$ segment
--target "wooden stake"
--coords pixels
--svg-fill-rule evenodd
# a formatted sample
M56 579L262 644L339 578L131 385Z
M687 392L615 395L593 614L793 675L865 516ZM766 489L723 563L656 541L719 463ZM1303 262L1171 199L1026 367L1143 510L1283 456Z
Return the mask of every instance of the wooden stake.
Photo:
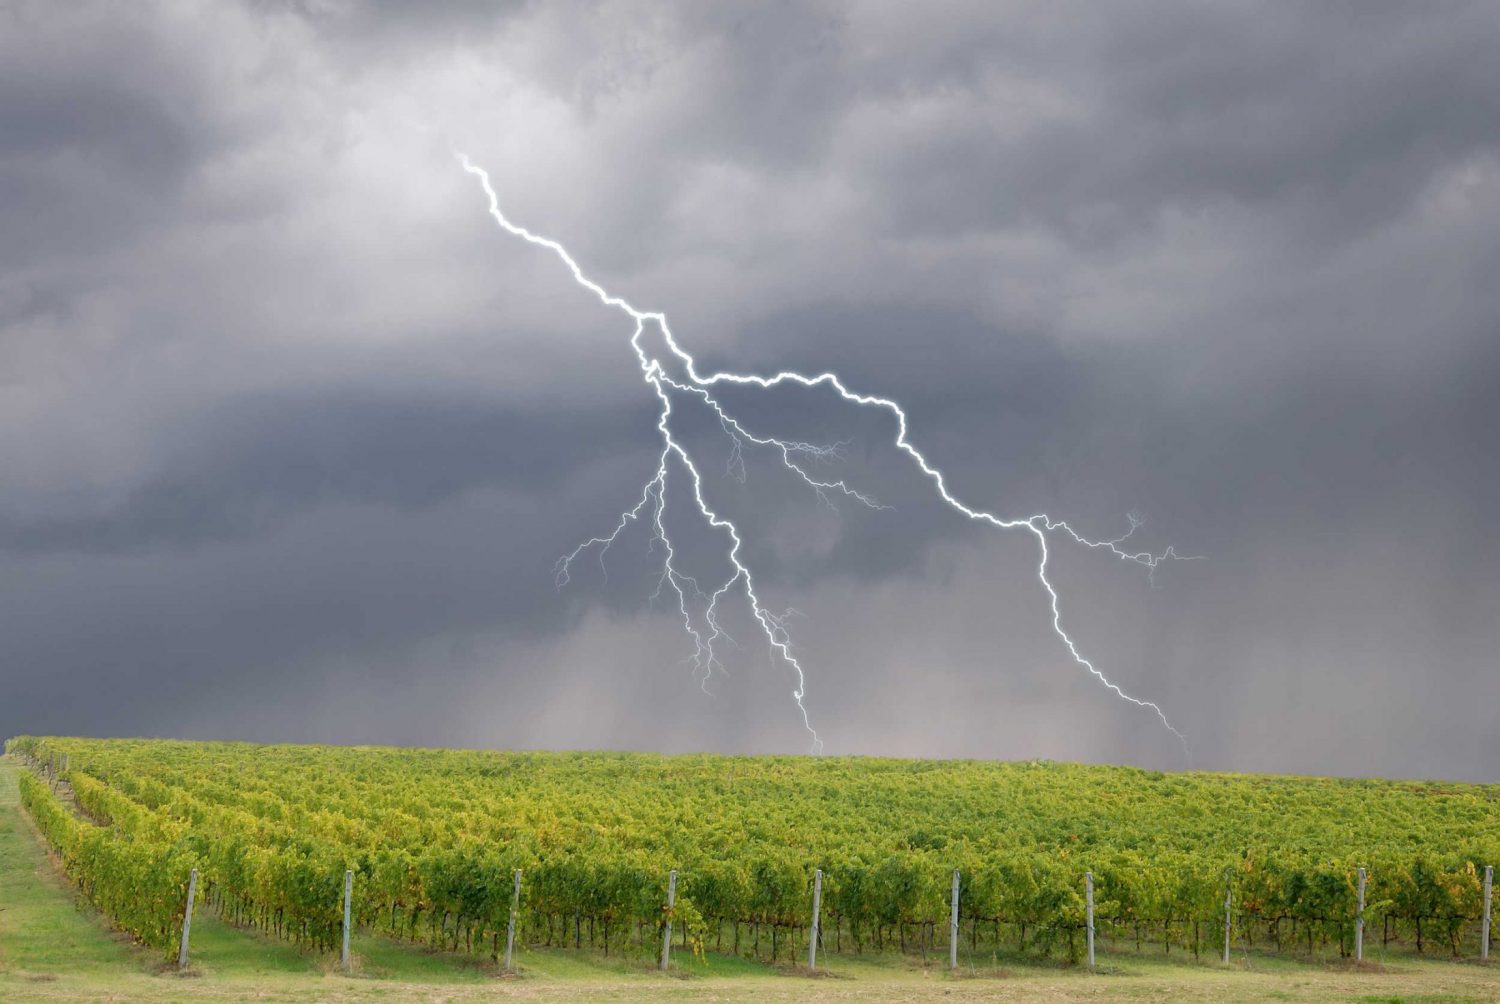
M1355 931L1355 955L1356 961L1362 961L1363 953L1364 915L1366 883L1366 868L1360 867L1357 873L1358 877L1357 894L1357 913Z
M1094 889L1092 873L1086 871L1086 906L1088 967L1093 970L1095 964L1095 935L1094 912Z
M1227 880L1226 887L1224 933L1223 961L1226 965L1230 960L1231 933L1232 923L1232 886Z
M671 911L675 905L675 890L678 872L674 869L669 872L667 899L667 917L664 930L663 944L660 967L662 971L667 971L669 964L672 926L671 917Z
M956 970L958 966L959 899L961 878L959 870L955 869L953 873L952 881L949 942L950 950L950 969Z
M809 942L809 970L815 970L818 944L820 932L820 918L821 890L823 873L821 869L816 869L814 877L813 904L812 916L811 935Z
M178 962L179 969L186 969L189 950L190 929L195 897L198 872L195 867L190 873L190 879L187 896L186 908L183 921Z
M514 875L513 896L507 928L507 937L504 961L504 969L509 972L512 968L516 923L522 877L522 869L516 869Z
M342 967L346 973L351 970L350 941L352 887L353 870L346 870L344 886L343 909L343 920L341 962Z
M1481 959L1488 959L1489 953L1491 926L1491 908L1494 870L1494 866L1486 866L1483 883L1483 905L1482 926Z

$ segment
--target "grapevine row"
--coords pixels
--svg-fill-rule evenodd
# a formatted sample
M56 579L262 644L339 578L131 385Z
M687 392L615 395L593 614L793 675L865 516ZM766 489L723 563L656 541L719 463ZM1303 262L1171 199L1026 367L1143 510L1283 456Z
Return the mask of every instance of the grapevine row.
M21 737L6 749L54 769L64 755L76 816L36 776L23 776L25 805L86 895L141 940L172 953L189 869L199 868L209 902L229 919L326 951L339 939L342 875L355 872L357 925L447 950L497 953L509 917L513 873L523 871L522 935L528 942L589 946L608 953L650 950L664 921L665 870L680 871L672 924L691 948L750 950L782 958L806 936L813 871L823 870L822 951L923 951L947 940L949 876L960 869L963 935L970 947L1074 954L1084 922L1083 872L1094 874L1097 924L1118 941L1197 949L1222 922L1226 888L1232 893L1238 943L1264 949L1333 945L1348 953L1357 867L1370 871L1366 917L1377 935L1460 953L1472 944L1481 909L1481 866L1500 857L1500 799L1492 786L1302 782L1043 765L935 765L918 762L479 753L281 747ZM1349 826L1363 815L1385 817L1383 827Z

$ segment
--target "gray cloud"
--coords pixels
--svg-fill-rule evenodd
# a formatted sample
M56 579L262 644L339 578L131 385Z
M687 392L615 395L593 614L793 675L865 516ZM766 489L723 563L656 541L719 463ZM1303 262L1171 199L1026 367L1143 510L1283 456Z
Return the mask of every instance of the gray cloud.
M92 510L78 513L51 511L0 523L0 547L11 553L114 552L161 547L189 547L217 540L246 538L270 532L278 521L322 506L353 502L406 510L426 508L464 494L498 487L525 493L555 493L578 467L621 453L647 465L652 460L626 432L629 425L646 430L654 417L644 409L604 420L584 407L556 415L508 410L491 402L389 399L326 395L316 399L292 397L232 401L210 413L189 417L190 431L165 435L168 455L161 470L147 472L143 482Z
M1492 661L1500 557L1487 526L1500 494L1490 437L1497 416L1500 168L1498 28L1485 6L1004 5L496 5L455 2L429 6L253 3L200 9L13 3L0 19L0 405L0 730L502 745L799 750L804 740L787 696L791 680L737 623L729 676L699 690L668 608L649 604L656 557L634 536L555 592L552 562L635 500L653 462L652 413L620 320L576 290L552 258L496 232L453 147L490 166L508 213L567 242L598 277L642 306L661 308L706 366L840 370L852 384L905 402L915 437L966 499L1011 515L1045 510L1102 537L1142 512L1141 541L1209 556L1146 579L1095 555L1053 550L1067 626L1116 680L1167 708L1209 768L1493 778L1499 768ZM792 608L814 718L833 750L1181 763L1170 736L1072 667L1049 631L1030 538L986 535L940 507L890 445L891 423L810 392L726 396L755 427L846 444L837 469L895 508L832 514L756 456L741 487L711 423L684 403L680 427L704 452L714 502L739 520L768 602ZM707 537L684 524L679 539L705 574L720 566Z

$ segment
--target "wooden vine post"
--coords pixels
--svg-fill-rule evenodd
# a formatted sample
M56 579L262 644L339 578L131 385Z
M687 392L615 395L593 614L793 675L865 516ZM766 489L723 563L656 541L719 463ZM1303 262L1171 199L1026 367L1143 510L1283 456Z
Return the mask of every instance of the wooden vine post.
M1095 933L1094 910L1094 888L1093 877L1091 871L1085 875L1087 948L1088 964L1089 968L1093 969L1095 965Z
M1491 933L1491 908L1493 884L1494 868L1491 864L1485 868L1483 884L1483 897L1481 959L1488 959Z
M507 927L506 948L504 959L504 971L512 971L516 925L522 876L522 870L518 868L514 872L513 894Z
M353 874L352 870L346 870L344 882L342 939L341 956L341 966L345 972L349 972L351 968L350 941L352 886Z
M1360 867L1357 873L1357 912L1355 928L1355 955L1356 961L1362 961L1363 953L1364 915L1366 888L1366 868Z
M820 914L822 881L823 873L821 869L816 869L814 875L813 904L812 913L811 934L809 942L809 952L808 965L810 970L815 970L818 944L820 933Z
M671 913L675 905L675 892L678 872L674 869L669 872L666 911L660 967L663 972L668 970L670 955L672 924Z
M949 932L950 962L950 970L956 970L958 966L959 906L961 876L959 870L955 869L952 878L951 903Z
M186 903L186 907L183 919L178 959L178 969L186 969L188 960L191 920L194 906L198 872L196 868L191 870Z
M1232 884L1226 879L1225 915L1224 927L1223 962L1228 965L1230 959L1232 920Z

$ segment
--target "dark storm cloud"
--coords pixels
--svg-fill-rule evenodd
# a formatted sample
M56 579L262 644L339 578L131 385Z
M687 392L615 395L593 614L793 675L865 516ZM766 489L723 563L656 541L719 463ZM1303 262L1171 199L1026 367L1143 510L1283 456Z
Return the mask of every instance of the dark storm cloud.
M515 412L493 402L381 399L325 395L313 400L285 396L230 402L210 413L187 418L188 430L166 433L169 455L160 471L147 472L144 483L90 513L49 512L0 521L0 551L15 555L77 551L106 553L165 547L177 548L268 533L283 519L313 508L349 501L416 511L470 492L498 488L525 493L552 493L581 465L632 452L640 464L652 460L626 432L648 429L654 417L644 408L606 419L582 409L551 415Z
M451 148L485 162L514 218L565 240L598 277L642 306L661 307L706 366L840 370L854 386L902 400L916 440L967 500L1012 516L1045 510L1102 537L1143 513L1142 544L1207 555L1155 577L1056 546L1052 560L1068 628L1125 689L1162 702L1208 767L1492 778L1500 767L1491 661L1500 551L1487 527L1500 495L1490 431L1500 423L1500 301L1498 25L1485 5L786 5L250 4L197 9L10 4L0 37L0 584L1 730L508 745L800 750L785 670L767 665L750 623L727 624L743 645L709 698L692 681L644 539L630 538L554 593L553 560L634 502L653 462L652 415L620 321L574 288L551 258L495 232ZM846 444L838 469L894 508L833 514L755 455L742 488L707 418L682 405L682 430L703 450L714 503L740 521L768 603L791 608L814 720L837 751L1180 762L1172 737L1063 659L1036 580L1034 540L985 534L942 507L889 446L892 424L811 391L727 396L755 427ZM685 545L705 576L723 561Z
M1500 112L1500 69L1481 55L1496 31L1489 13L1478 6L1444 8L1440 26L1399 5L1365 4L1356 9L1329 4L1310 11L1286 6L1256 10L1223 5L1138 5L1126 12L1064 6L1042 29L1007 24L1007 39L983 36L946 69L960 95L956 111L922 117L921 98L913 100L913 143L875 169L908 196L889 205L900 228L981 226L1039 220L1087 246L1117 230L1145 227L1165 206L1194 209L1225 200L1278 215L1296 214L1307 238L1339 239L1398 217L1435 172L1494 142L1490 124Z

